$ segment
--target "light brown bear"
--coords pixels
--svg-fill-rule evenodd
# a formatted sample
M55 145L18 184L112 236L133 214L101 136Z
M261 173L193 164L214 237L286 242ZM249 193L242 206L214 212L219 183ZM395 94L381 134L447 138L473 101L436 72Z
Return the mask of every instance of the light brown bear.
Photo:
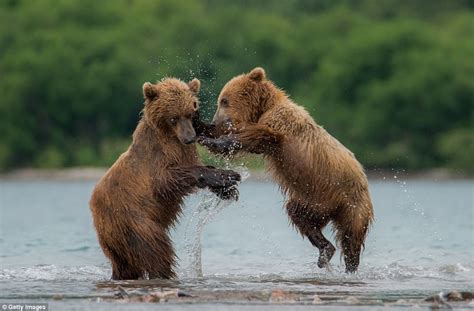
M133 141L126 152L122 154L96 185L90 203L94 223L102 250L112 263L112 279L165 278L175 277L174 267L176 258L168 232L180 214L184 197L198 188L208 188L224 199L237 198L238 193L235 186L240 179L240 175L232 171L203 166L199 162L195 144L196 135L192 122L198 110L198 101L197 96L200 86L199 80L195 79L187 84L177 79L167 78L156 84L146 83L143 86L145 101L141 120L133 134Z
M237 151L244 151L263 155L273 176L287 196L286 209L291 220L303 236L307 237L313 245L319 249L318 266L322 268L328 264L336 249L323 235L321 230L331 221L336 232L336 238L342 248L347 273L357 271L361 252L369 227L373 220L373 210L366 176L362 167L351 152L312 119L305 109L295 104L286 94L267 79L263 68L255 68L249 73L236 76L224 86L218 99L218 106L212 125L231 134L217 138L210 136L200 139L200 143L208 147L211 151L227 154L231 154Z

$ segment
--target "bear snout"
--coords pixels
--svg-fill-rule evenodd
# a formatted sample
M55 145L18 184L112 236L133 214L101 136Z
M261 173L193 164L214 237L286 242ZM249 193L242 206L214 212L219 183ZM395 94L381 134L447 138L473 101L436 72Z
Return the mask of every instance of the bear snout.
M196 136L189 138L184 138L183 141L184 144L188 145L196 142Z

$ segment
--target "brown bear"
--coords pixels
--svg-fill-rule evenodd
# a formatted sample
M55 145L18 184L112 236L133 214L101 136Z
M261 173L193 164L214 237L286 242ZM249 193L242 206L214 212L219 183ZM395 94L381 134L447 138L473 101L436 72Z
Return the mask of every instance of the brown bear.
M169 231L180 214L184 197L198 188L208 188L224 199L237 198L238 194L236 187L241 175L232 171L203 166L199 162L195 143L196 135L192 122L198 110L198 101L197 96L200 86L199 80L195 79L187 84L175 78L167 78L154 85L148 82L143 85L145 101L141 119L133 134L133 142L99 181L94 190L90 202L90 206L99 242L105 255L110 259L112 266L112 279L165 278L175 278L174 266L176 257L169 236Z
M373 220L373 210L366 176L362 167L351 152L314 121L304 109L293 102L285 93L266 78L265 71L261 68L255 68L249 73L236 76L223 87L218 99L218 106L212 125L218 129L226 131L228 135L217 138L210 135L200 138L200 142L214 152L228 154L240 151L244 151L263 155L273 176L287 196L286 209L293 224L319 251L318 266L322 268L328 264L336 249L323 235L321 230L331 221L336 232L336 238L342 248L342 254L345 261L346 272L354 272L358 269L360 255L369 227Z

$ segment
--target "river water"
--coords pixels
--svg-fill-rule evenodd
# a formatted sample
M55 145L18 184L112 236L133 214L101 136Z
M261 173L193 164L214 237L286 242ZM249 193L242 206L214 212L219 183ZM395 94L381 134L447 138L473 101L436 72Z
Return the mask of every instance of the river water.
M266 308L274 310L275 306L267 304L272 292L295 293L283 299L286 303L276 306L281 309L306 308L315 296L320 297L319 305L331 308L343 308L348 304L365 308L418 306L418 301L442 291L472 291L474 287L474 180L441 181L405 180L392 176L384 180L370 180L370 188L375 210L376 219L368 238L359 271L356 275L346 275L338 252L333 258L330 269L319 269L316 264L318 252L292 228L283 208L284 200L275 183L247 180L240 185L240 200L234 203L221 205L217 214L203 227L196 212L202 213L202 201L210 196L202 192L187 198L183 216L172 235L180 259L179 280L170 282L139 281L135 282L110 282L111 269L97 242L88 205L94 182L50 181L0 181L0 301L41 301L50 303L52 309L108 309L111 303L117 308L138 309L151 308L153 304L138 302L124 303L114 298L119 285L129 289L170 287L193 293L196 298L183 303L176 299L165 305L166 309L259 309ZM196 235L202 229L201 244L196 249ZM333 240L330 227L324 233ZM474 308L473 304L462 307Z

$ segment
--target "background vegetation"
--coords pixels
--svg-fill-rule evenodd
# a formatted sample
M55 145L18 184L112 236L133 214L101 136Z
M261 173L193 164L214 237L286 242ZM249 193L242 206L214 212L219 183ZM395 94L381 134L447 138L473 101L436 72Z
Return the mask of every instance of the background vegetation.
M474 23L473 2L468 0L286 0L246 1L224 0L164 0L152 1L130 0L105 1L87 0L3 0L0 6L0 168L108 165L126 148L142 107L141 85L145 81L154 81L166 76L176 76L183 79L200 78L203 86L202 100L206 118L212 115L219 90L227 80L258 65L265 68L270 78L310 111L314 118L354 152L368 168L423 169L437 167L449 167L466 172L473 172L474 145L473 110L474 86Z

